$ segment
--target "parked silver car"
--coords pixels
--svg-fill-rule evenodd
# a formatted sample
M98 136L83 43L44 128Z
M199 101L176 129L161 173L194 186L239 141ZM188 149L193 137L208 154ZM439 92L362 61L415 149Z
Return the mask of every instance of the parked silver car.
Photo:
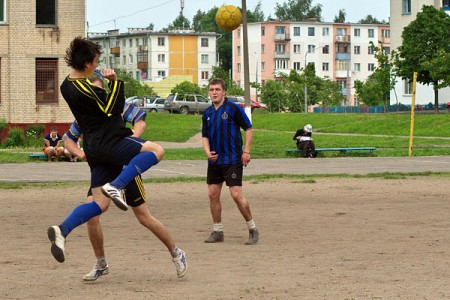
M141 109L147 112L155 113L158 112L165 112L164 107L165 98L156 98L150 97L152 98L147 98L143 99L143 106L139 106Z
M180 94L176 93L174 94L170 94L166 99L164 103L164 109L172 113L182 113L180 114L196 113L201 114L211 105L211 101L205 97L201 95L197 94Z

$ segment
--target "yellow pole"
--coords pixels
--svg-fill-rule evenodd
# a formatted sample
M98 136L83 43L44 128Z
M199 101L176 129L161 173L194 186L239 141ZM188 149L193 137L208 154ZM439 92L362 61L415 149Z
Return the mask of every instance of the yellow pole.
M408 154L410 158L412 155L413 140L414 130L414 126L415 106L416 86L417 72L414 72L413 79L412 97L411 108L411 112L410 131L409 147Z

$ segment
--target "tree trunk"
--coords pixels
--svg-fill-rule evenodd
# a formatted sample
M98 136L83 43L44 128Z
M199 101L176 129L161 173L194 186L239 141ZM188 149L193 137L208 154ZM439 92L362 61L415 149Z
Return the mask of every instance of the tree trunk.
M434 95L435 103L434 105L435 109L435 113L438 114L439 112L439 101L437 84L439 83L435 82L433 85Z

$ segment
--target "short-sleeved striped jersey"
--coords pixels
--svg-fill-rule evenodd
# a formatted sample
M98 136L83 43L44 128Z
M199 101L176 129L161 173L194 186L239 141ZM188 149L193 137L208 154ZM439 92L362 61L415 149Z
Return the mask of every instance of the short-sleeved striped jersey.
M237 104L225 99L222 105L216 110L214 105L207 108L204 113L202 119L202 137L208 138L211 151L215 151L218 155L218 160L215 162L207 161L211 164L219 165L234 164L242 164L241 159L243 142L240 129L247 130L252 128L252 124L242 108Z
M133 125L138 121L141 120L145 120L146 114L147 113L134 106L135 105L125 103L124 108L123 117L124 121L124 125L125 127L125 122L127 122ZM81 134L81 129L76 120L71 125L69 129L65 134L66 136L76 143L79 139Z

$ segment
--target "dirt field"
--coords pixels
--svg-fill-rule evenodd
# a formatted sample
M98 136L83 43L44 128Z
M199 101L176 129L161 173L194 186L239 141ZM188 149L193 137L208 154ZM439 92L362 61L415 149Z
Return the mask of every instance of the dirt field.
M84 199L85 187L47 189L1 190L0 281L0 299L247 299L450 299L450 213L448 179L420 178L387 180L379 179L328 179L322 178L309 183L298 180L277 180L265 182L245 182L244 192L250 202L255 219L261 233L260 242L254 246L244 246L247 235L246 225L227 192L223 194L223 220L225 228L225 242L220 244L203 244L212 227L205 183L146 184L152 213L168 227L179 247L186 251L190 270L185 278L177 279L175 269L165 248L156 238L137 223L131 211L123 212L113 206L101 219L105 230L107 255L111 273L88 285L80 279L91 269L95 261L84 225L74 230L68 238L65 264L57 263L50 254L50 245L46 235L47 226L56 224Z

